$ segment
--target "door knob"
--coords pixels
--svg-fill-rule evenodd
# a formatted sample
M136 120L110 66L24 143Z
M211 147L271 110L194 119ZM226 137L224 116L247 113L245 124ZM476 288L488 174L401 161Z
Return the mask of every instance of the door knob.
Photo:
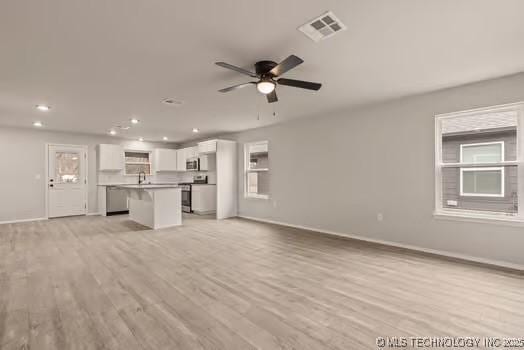
M50 184L49 187L54 187L54 185L52 184Z

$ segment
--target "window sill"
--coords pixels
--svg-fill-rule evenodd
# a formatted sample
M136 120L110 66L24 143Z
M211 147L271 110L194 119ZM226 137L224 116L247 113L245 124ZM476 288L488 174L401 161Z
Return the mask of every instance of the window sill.
M485 223L499 225L520 226L520 227L524 226L524 220L516 216L509 216L502 214L487 214L464 212L434 211L433 216L435 219L467 222L478 223Z
M245 194L244 197L246 199L260 199L267 200L269 199L269 195L252 195L254 194L249 195Z

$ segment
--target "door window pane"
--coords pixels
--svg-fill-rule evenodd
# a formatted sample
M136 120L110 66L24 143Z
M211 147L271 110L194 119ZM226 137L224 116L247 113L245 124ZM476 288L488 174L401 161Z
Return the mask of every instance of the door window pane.
M71 152L55 152L55 183L76 183L79 181L80 173L80 154Z

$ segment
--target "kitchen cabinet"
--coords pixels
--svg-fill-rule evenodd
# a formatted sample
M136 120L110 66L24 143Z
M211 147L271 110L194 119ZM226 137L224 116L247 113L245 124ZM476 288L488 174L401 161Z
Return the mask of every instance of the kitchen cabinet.
M198 154L199 154L197 145L193 147L190 147L185 149L186 151L186 159L198 158Z
M196 147L198 146L181 149L176 150L177 154L177 171L187 171L186 164L187 161L198 157L198 147Z
M205 141L198 143L198 153L201 154L212 153L216 153L217 149L217 140L207 140L209 141Z
M122 171L124 164L124 150L121 145L107 144L98 144L98 167L99 171Z
M186 171L186 149L178 149L177 151L176 149L176 153L177 161L176 159L177 167L176 165L177 171Z
M178 153L177 150L171 149L154 149L154 160L153 164L155 168L155 171L159 172L163 172L178 171L178 166L177 157Z
M193 184L191 187L191 204L193 212L197 214L208 214L216 212L216 185L204 184L200 185L198 184Z

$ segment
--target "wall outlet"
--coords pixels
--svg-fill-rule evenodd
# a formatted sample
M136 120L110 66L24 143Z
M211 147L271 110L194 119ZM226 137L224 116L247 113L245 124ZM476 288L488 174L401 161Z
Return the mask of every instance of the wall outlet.
M377 216L377 221L382 222L384 218L382 213L378 213Z
M36 174L35 176L35 180L40 180L41 179L41 175L40 174Z

